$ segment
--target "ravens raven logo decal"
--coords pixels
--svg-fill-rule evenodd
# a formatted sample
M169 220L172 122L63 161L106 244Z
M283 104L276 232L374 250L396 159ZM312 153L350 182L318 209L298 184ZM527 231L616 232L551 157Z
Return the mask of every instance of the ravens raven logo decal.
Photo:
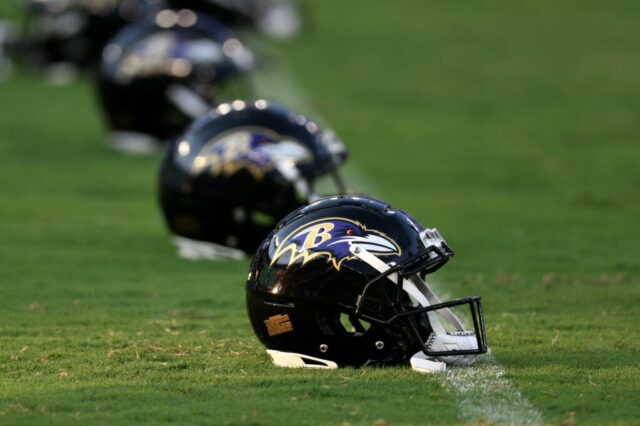
M367 228L359 222L347 218L335 217L315 220L307 223L291 232L279 243L275 239L275 251L272 256L271 266L280 260L285 262L289 266L300 261L304 264L313 259L324 256L339 271L343 262L354 257L350 251L350 247L357 246L377 256L401 255L401 250L397 243L382 232Z
M194 159L191 169L193 174L197 175L205 172L214 177L221 176L231 176L241 170L246 170L257 180L262 180L265 174L277 167L278 162L285 161L296 165L312 161L313 157L310 151L299 142L285 138L267 129L242 128L233 130L215 138L205 145Z

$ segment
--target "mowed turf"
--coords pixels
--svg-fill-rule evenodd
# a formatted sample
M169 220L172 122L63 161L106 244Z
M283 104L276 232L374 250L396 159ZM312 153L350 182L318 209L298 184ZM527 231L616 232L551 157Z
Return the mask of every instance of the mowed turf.
M640 5L635 1L588 2L452 2L443 6L421 2L346 2L327 0L307 5L314 19L308 34L279 48L307 91L308 99L346 141L356 164L383 199L414 214L425 225L438 227L456 251L456 257L437 275L438 287L450 297L482 294L491 350L511 381L550 424L637 424L640 418L639 265L640 215L640 34L637 30ZM0 88L0 424L91 422L116 422L264 424L454 424L484 422L484 418L464 418L447 376L421 376L406 368L324 371L283 370L273 367L252 332L244 311L244 283L248 262L213 263L180 261L174 254L156 206L155 184L159 158L126 158L105 148L104 132L89 80L66 87L48 87L38 76L24 72Z

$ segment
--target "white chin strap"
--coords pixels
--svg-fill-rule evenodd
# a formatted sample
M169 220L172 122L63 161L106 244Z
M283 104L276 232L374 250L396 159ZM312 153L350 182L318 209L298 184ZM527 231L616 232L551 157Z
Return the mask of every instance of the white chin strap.
M447 332L434 311L426 312L433 332L425 343L428 349L435 351L477 349L477 342L474 333L466 330L456 315L448 308L438 309L439 314L456 328L456 332ZM401 277L396 273L391 273L387 278L398 285L402 284L402 289L414 300L424 307L442 303L438 296L432 290L427 283L416 274L407 280ZM445 371L446 364L455 365L469 365L475 362L476 355L468 355L443 356L432 358L428 357L420 350L410 360L413 369L419 372L428 373ZM387 272L391 267L374 255L358 246L354 245L349 248L352 254L381 273Z

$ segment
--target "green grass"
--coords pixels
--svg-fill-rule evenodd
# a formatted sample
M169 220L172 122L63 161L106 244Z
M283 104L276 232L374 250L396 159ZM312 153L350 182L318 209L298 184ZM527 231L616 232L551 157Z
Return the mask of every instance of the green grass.
M458 255L437 277L450 296L483 295L491 350L513 383L551 424L559 424L575 415L576 424L637 424L640 414L640 334L637 327L640 297L640 197L640 53L640 4L633 1L506 2L345 2L325 0L308 5L314 19L312 32L279 47L308 92L310 101L348 143L354 163L370 178L380 197L414 214L423 224L440 228ZM272 367L250 328L244 309L244 279L248 263L195 263L176 259L155 204L155 182L159 158L126 158L108 150L103 144L104 132L88 80L66 87L49 87L35 75L23 71L13 81L0 85L0 398L0 424L94 422L273 424L369 424L459 424L484 420L461 418L454 392L441 377L417 375L407 368L348 370L329 372L283 370Z

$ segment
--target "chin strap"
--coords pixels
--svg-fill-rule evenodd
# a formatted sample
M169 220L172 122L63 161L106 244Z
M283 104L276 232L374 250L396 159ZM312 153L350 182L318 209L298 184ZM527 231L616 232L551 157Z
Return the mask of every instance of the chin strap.
M466 331L461 321L449 308L439 309L438 313L455 327L457 331L452 333L446 331L435 312L426 312L433 332L426 343L428 347L434 351L460 349L477 349L477 344L473 332ZM403 278L396 272L389 274L388 279L397 284L414 300L424 307L430 306L441 302L439 298L425 281L416 275L412 276L409 280ZM472 355L442 356L435 358L429 358L420 350L410 359L413 369L422 372L433 372L444 371L443 362L454 365L468 365L475 362L476 357ZM354 245L349 248L352 254L381 273L387 272L392 267L363 248Z
M297 353L289 352L284 352L267 349L266 351L271 358L274 365L281 367L294 368L304 368L327 369L336 369L339 367L335 362Z

